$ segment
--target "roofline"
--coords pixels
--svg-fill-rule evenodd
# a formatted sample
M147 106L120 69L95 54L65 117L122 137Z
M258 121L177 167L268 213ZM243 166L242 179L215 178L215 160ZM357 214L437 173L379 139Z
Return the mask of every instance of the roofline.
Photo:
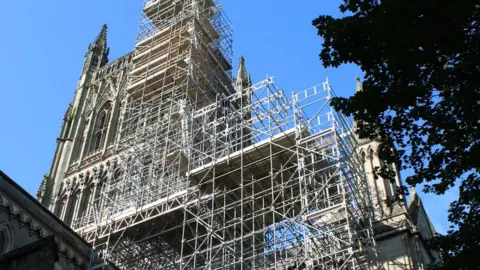
M1 176L6 179L9 183L9 184L13 186L18 190L37 206L39 207L58 223L65 229L75 237L79 239L81 242L85 243L88 247L92 248L91 244L89 244L86 240L81 237L72 229L60 219L49 210L29 193L19 185L5 173L1 170L0 171L0 176ZM31 211L34 209L25 209L28 211L33 215L35 214ZM48 227L48 224L44 224L47 225ZM43 220L42 223L44 223Z

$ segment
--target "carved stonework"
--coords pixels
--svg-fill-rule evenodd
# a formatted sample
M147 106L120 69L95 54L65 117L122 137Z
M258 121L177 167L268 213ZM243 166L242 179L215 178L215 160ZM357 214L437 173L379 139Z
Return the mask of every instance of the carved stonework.
M82 161L82 165L81 167L82 169L100 160L101 160L102 156L102 152L100 150L99 152L95 152L91 154L86 158Z
M86 175L84 173L80 173L78 179L78 187L81 191L82 190L85 188L86 182Z
M92 169L93 173L93 181L94 185L97 185L100 181L101 179L102 167L101 165L96 167L95 167Z
M42 261L56 257L52 254L46 256L34 257L38 259L24 260L22 256L25 255L29 257L35 253L28 252L28 250L38 250L29 248L33 246L38 246L40 250L47 245L42 243L37 245L35 241L42 241L49 238L52 239L58 248L58 252L66 254L69 261L74 262L74 267L80 267L75 269L84 269L87 262L87 258L88 254L81 256L70 243L64 242L61 235L51 230L56 227L48 227L54 225L38 219L44 215L37 216L39 209L24 209L25 205L17 204L20 201L28 201L31 199L25 197L20 200L17 198L12 200L11 196L18 196L16 192L11 192L0 189L0 210L7 212L9 217L10 226L14 226L18 229L11 230L12 233L8 236L11 241L15 242L15 240L20 238L25 245L17 249L7 248L6 251L12 251L4 256L0 256L0 269L53 269L51 268L42 268ZM9 225L0 224L0 230ZM22 258L22 260L16 260L16 258ZM4 181L1 177L0 181ZM25 231L25 235L21 234ZM25 237L29 237L27 241Z
M65 117L66 121L70 121L72 120L74 116L73 105L70 103L65 114Z
M54 268L54 264L58 261L58 249L54 240L54 237L48 237L50 238L41 239L24 247L22 251L13 251L4 255L0 261L0 269L9 269L13 270L18 269L18 270L27 269L49 270Z
M88 112L92 111L95 102L94 101L95 97L94 96L94 91L93 87L89 87L88 90L88 95L86 99L85 108L84 112Z
M74 181L75 178L71 179L65 179L64 184L64 191L65 195L69 196L71 195L74 183L75 179Z
M49 176L46 174L45 174L42 179L39 189L36 194L36 199L41 202L44 198L47 188L47 184L49 180Z
M119 116L125 114L127 76L134 54L130 53L108 64L108 48L106 38L106 25L97 38L89 47L85 61L85 73L81 77L71 104L65 113L64 120L64 125L69 125L62 129L61 137L67 136L71 143L63 148L59 148L55 154L55 162L58 166L54 166L50 175L55 175L55 179L44 178L37 194L37 198L45 200L48 195L46 202L54 213L62 213L68 220L84 215L88 209L84 207L84 200L98 199L101 186L95 187L108 175L113 176L115 167L115 161L109 162L110 167L106 164L109 159L117 153L114 141L118 139L117 134L120 129ZM108 117L98 112L108 108ZM65 196L69 197L73 195L80 197L67 198L66 203L62 204ZM124 106L119 107L121 98ZM70 132L65 132L68 128Z
M75 172L75 170L76 172L79 166L78 163L77 164L70 166L68 170L67 170L65 174L69 176Z
M114 175L114 173L116 165L116 159L113 159L107 162L107 179L111 179Z
M52 206L57 204L60 198L61 197L57 194L56 196L52 197L52 201L51 204Z

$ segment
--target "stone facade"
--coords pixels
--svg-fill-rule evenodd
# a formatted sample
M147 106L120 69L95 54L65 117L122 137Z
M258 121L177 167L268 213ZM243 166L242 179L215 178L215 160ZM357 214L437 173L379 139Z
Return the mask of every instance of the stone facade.
M86 242L65 224L43 206L5 174L0 171L0 269L10 270L28 270L32 269L43 270L76 270L87 269L91 252L90 245Z
M56 150L50 171L43 179L37 194L38 200L66 223L74 227L74 222L94 222L86 215L93 210L92 205L100 192L102 180L109 176L112 160L115 154L114 143L118 136L119 130L118 124L121 120L125 106L127 73L133 55L130 53L110 63L108 62L107 29L105 24L95 40L88 48L85 58L85 62L72 103L68 107L63 120L61 132L57 142Z
M439 260L439 255L427 249L425 242L435 235L435 230L428 217L420 198L412 187L412 196L408 204L406 198L402 197L392 205L388 204L387 201L396 195L396 191L402 184L401 176L397 164L387 164L378 157L378 149L384 142L378 138L375 140L359 140L360 145L358 150L364 163L364 168L370 192L370 198L375 214L373 228L378 247L379 255L378 259L385 269L426 269L427 265L435 261ZM393 181L374 176L375 167L388 166L391 171L395 173ZM357 77L357 87L356 91L363 91L362 86Z
M85 55L85 63L73 101L66 111L60 136L57 141L57 147L50 172L43 179L37 195L38 200L67 224L77 230L95 222L94 216L91 212L99 197L105 180L114 176L116 156L121 153L121 149L115 149L115 143L122 134L120 124L125 114L127 75L134 54L128 54L108 64L107 29L105 25ZM376 167L383 164L376 154L379 146L384 142L380 140L362 140L358 150L363 159L367 181L369 186L371 205L375 212L374 230L379 252L379 262L387 269L424 269L431 261L438 260L438 256L427 249L424 242L436 233L417 194L413 193L411 201L408 205L405 198L390 207L385 201L394 195L395 191L401 184L401 177L396 164L388 164L396 174L393 182L381 178L375 179L373 172ZM252 84L241 59L237 79L237 87ZM361 84L357 79L357 91L361 91Z
M60 268L55 264L59 259L58 255L58 251L53 237L49 237L37 241L24 247L15 250L7 254L1 259L0 264L0 268L3 269L19 270L26 269L51 269Z

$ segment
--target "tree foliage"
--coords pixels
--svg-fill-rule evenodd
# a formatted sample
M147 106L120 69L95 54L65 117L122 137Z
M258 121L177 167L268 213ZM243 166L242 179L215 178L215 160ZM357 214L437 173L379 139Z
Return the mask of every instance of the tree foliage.
M452 187L458 188L459 196L449 209L449 221L453 224L447 235L440 235L431 242L431 247L439 251L443 260L442 269L478 269L480 250L480 52L480 0L344 0L340 8L344 16L340 18L321 16L314 20L313 24L324 41L320 57L325 67L335 67L347 63L353 63L361 67L364 73L363 90L348 98L336 98L332 104L339 110L357 119L360 138L384 137L398 149L394 154L390 147L385 147L381 153L386 160L399 159L402 169L412 169L414 174L405 180L410 185L422 184L426 192L442 194Z

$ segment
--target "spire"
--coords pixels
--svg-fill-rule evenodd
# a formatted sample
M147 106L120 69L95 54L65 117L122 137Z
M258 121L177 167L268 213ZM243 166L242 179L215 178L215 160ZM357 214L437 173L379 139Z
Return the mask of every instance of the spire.
M245 60L243 56L241 56L239 61L239 65L236 78L236 82L235 83L236 85L239 89L243 89L247 88L251 86L251 78L248 72L247 71L245 64Z
M97 63L100 62L100 67L108 63L109 47L108 49L107 42L107 36L108 28L107 24L104 24L101 30L92 44L89 45L88 53L87 54L91 52L96 56L93 57L99 60L94 61L95 65L93 66L97 67Z
M93 44L93 47L96 48L104 50L107 50L107 34L108 28L107 24L104 24L100 32L96 38Z
M412 185L411 190L410 192L412 197L417 196L417 193L415 187L414 188Z
M410 192L410 201L409 205L416 204L418 204L418 200L420 199L419 196L416 191L415 187L412 186Z
M363 91L363 87L361 82L358 76L356 76L356 92L358 92Z

